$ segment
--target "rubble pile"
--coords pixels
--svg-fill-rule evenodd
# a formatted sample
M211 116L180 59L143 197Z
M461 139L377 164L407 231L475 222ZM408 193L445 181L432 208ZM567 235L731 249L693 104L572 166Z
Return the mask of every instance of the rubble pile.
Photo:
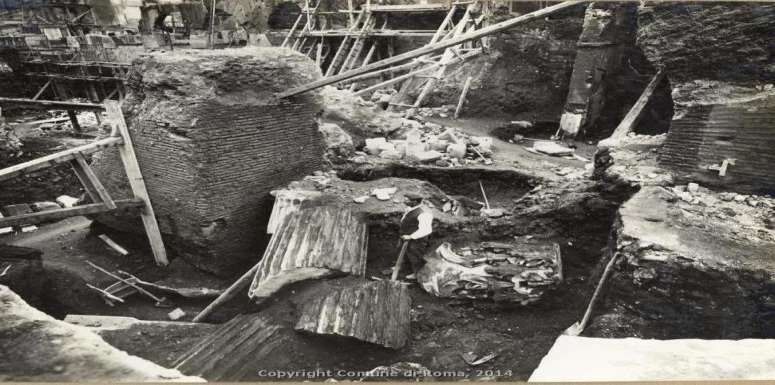
M364 153L356 152L356 156L351 160L358 164L366 161L365 155L377 156L387 160L405 161L410 163L431 164L442 167L453 167L472 164L492 165L492 137L472 136L462 132L453 127L446 127L436 123L428 122L423 123L414 119L403 118L401 121L403 133L395 136L399 139L387 139L383 137L369 138L365 141Z
M497 302L511 302L526 305L538 301L548 289L552 288L562 280L562 263L558 244L482 242L471 246L454 247L449 243L444 243L424 258L426 263L417 273L417 279L424 290L436 296L448 298L491 299Z

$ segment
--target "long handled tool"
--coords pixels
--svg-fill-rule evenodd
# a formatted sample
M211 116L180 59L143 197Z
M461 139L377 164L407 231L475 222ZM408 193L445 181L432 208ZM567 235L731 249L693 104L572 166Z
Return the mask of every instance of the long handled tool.
M619 254L615 254L609 261L604 270L583 317L581 321L575 323L565 330L563 334L565 335L576 336L580 335L586 327L588 323L596 303L609 274Z
M410 240L402 240L402 246L392 273L391 280L396 281L398 277L399 272L404 260L405 256Z
M260 263L258 263L245 273L202 311L193 318L193 322L203 322L211 312L217 307L227 302L235 296L239 291L243 289L249 284L251 279L258 269Z

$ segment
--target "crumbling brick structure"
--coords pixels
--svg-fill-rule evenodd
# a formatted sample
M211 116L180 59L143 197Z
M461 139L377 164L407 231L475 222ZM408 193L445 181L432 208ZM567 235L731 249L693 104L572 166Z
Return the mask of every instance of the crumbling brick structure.
M123 108L138 158L167 248L202 269L219 274L226 274L241 270L259 259L271 206L269 191L320 168L323 148L316 120L319 109L311 94L279 101L273 96L276 92L317 79L321 75L314 63L302 55L287 49L252 48L206 51L189 50L147 55L135 61L133 74L128 84L130 92ZM127 195L128 187L117 153L107 152L95 162L97 171L115 195ZM136 219L103 216L96 219L105 225L122 230L143 231Z

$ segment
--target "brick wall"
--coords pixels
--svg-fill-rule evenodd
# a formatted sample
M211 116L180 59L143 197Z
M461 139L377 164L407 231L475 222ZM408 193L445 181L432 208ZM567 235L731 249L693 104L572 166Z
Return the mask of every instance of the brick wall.
M188 115L178 116L182 120L196 122L194 127L187 127L189 137L177 135L165 119L136 121L132 129L135 148L153 205L168 248L203 270L224 274L257 261L265 240L265 229L272 203L268 192L319 169L323 151L315 117L315 109L308 105L291 103L261 106L227 106L212 103L199 106ZM100 173L111 178L109 184L126 196L128 188L117 154L109 153L96 164ZM100 217L100 221L112 227L135 231L142 229L135 218Z
M221 275L243 272L259 260L266 239L265 228L271 208L270 190L283 186L320 168L324 149L315 118L320 109L313 95L307 94L287 100L277 100L272 96L278 91L303 84L319 78L319 70L309 58L289 50L273 48L245 48L217 50L177 50L173 53L158 53L139 58L133 65L133 73L128 83L129 92L123 108L138 159L167 248L173 258L179 255L199 268ZM128 196L130 192L117 152L101 153L93 166L115 196ZM144 230L138 218L100 216L96 220L112 228L142 234Z
M673 121L666 141L660 152L660 163L676 172L679 179L745 192L775 193L775 150L775 96L770 98L747 103L706 105L690 107L687 113L679 119ZM729 166L726 176L720 177L716 171L706 168L711 165L720 165L723 159L736 159L735 165Z

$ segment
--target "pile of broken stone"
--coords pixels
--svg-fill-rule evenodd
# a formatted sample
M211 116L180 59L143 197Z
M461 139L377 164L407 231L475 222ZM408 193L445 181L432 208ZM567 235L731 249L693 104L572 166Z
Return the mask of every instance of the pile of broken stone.
M408 162L430 164L442 167L452 167L476 163L492 164L492 137L471 136L461 132L453 127L445 127L439 124L428 122L422 123L414 119L403 118L401 123L404 130L394 139L387 139L383 137L366 138L364 149L365 154L377 156L384 159L395 160L403 160Z

